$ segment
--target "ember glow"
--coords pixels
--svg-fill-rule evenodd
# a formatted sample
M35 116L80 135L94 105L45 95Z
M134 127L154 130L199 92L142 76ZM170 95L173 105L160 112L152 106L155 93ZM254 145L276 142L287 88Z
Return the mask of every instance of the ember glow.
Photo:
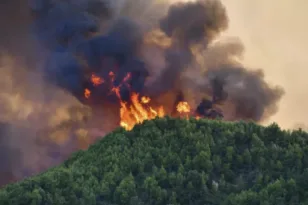
M85 98L89 98L91 94L91 91L90 90L86 88L84 91L84 94Z
M119 108L120 112L119 113L120 121L119 125L123 127L123 128L127 130L131 130L136 124L139 124L146 120L150 120L159 117L164 117L166 113L162 105L155 107L151 106L151 101L150 97L145 96L141 96L138 93L132 92L128 102L123 101L119 92L122 84L127 82L130 78L131 74L129 72L123 79L121 84L117 87L112 87L110 94L115 93L119 102ZM181 101L176 105L176 109L179 114L184 114L187 118L191 112L191 109L188 103L189 102ZM90 81L92 82L93 86L97 86L102 84L106 81L92 73ZM84 97L89 99L91 95L91 91L86 88L84 92L85 93ZM114 73L109 71L110 82L114 82Z
M186 102L179 102L177 106L176 107L178 112L181 113L189 113L191 109L190 108L189 104Z
M139 95L135 93L133 93L131 97L131 105L128 105L124 102L120 102L121 106L120 111L120 120L121 118L120 124L124 129L130 130L136 125L134 124L139 124L146 120L150 120L155 118L158 117L163 117L165 114L164 110L162 106L155 108L151 107L148 103L146 104L142 104L139 100Z
M103 83L104 82L100 77L95 75L96 74L92 74L91 77L91 81L95 87L96 86L97 86Z

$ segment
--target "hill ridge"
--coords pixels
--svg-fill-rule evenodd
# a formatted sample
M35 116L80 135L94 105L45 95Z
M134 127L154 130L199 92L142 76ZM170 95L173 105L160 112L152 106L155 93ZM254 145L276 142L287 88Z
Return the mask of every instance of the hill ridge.
M89 147L88 150L74 153L72 157L59 166L39 175L15 184L11 184L0 190L0 205L30 205L53 204L81 205L112 204L116 205L161 204L186 204L237 204L308 204L308 198L308 148L308 134L301 130L288 131L280 129L277 123L264 127L251 122L224 122L219 120L195 119L186 120L167 117L144 122L128 132L121 128L117 129Z

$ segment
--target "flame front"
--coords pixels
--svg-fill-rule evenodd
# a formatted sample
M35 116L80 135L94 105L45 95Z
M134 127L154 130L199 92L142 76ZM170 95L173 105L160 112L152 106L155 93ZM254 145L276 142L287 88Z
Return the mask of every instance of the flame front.
M150 120L159 117L164 117L166 113L163 106L153 107L150 105L151 99L147 96L141 96L137 93L132 93L130 97L130 103L126 102L121 99L120 91L120 87L130 79L131 75L129 72L122 81L122 83L117 87L111 86L111 92L115 93L119 101L120 105L120 126L127 130L131 130L136 124L139 124L146 120ZM187 117L191 110L191 109L188 103L184 101L182 101L177 104L176 109L179 114L183 114ZM106 82L105 80L96 75L92 74L90 80L95 87L99 85ZM85 89L84 94L85 98L89 98L92 92L88 89ZM112 84L115 78L115 74L113 72L109 72L109 77Z
M135 93L134 92L131 96L131 105L129 106L124 102L120 102L121 106L120 111L120 118L121 120L120 125L125 128L125 129L130 130L136 125L134 124L139 124L146 120L150 120L155 118L158 117L163 117L165 114L163 107L158 107L156 110L147 104L150 102L150 98L146 97L142 97L141 99L147 99L147 101L145 102L139 101L139 94Z

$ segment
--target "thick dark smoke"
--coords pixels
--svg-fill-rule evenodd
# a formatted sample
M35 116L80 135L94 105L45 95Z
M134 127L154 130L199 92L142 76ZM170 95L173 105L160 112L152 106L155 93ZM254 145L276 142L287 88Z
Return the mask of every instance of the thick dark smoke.
M3 64L7 79L3 84L7 89L1 93L3 115L0 120L10 126L4 126L5 133L0 136L2 162L0 171L13 180L39 172L62 161L74 150L87 147L94 140L89 133L95 131L95 135L101 135L117 126L119 121L119 108L118 99L112 88L119 88L121 98L129 103L132 92L151 97L153 104L163 105L167 113L172 115L176 101L187 101L198 115L209 117L220 116L221 109L225 120L253 120L259 122L274 114L277 110L277 104L284 93L280 87L272 87L265 81L262 70L254 70L247 68L238 61L243 51L243 46L240 41L230 40L222 41L219 34L227 29L229 20L225 8L219 0L204 0L182 3L172 3L159 1L117 0L32 0L29 5L8 3L7 9L18 14L19 20L24 19L19 32L9 20L2 22L11 33L7 38L12 43L2 44L0 50L14 62ZM105 81L95 86L90 80L93 73ZM90 98L85 97L85 88L91 92ZM41 158L33 160L34 150ZM96 115L89 115L88 105ZM24 142L21 138L29 140L23 147L20 143ZM9 131L14 129L23 131L18 133ZM8 182L0 179L0 185ZM20 36L29 37L20 41ZM18 56L22 56L23 61L20 63ZM11 102L15 102L15 106L8 106ZM15 149L19 149L24 153L18 153ZM21 7L23 12L15 11ZM16 86L18 82L22 82L20 87ZM11 12L5 11L9 17Z
M9 128L9 125L4 123L1 123L0 126L0 156L1 161L0 174L0 180L1 184L5 184L10 182L11 179L12 181L13 176L11 163L10 158L14 158L16 156L10 156L8 155L14 153L11 149L10 151L11 148L7 146L6 139Z
M193 3L178 3L170 6L166 15L159 21L160 28L168 37L172 39L173 43L170 47L165 50L165 56L166 66L160 76L151 87L155 89L156 93L159 93L173 89L182 72L192 63L194 57L191 51L192 46L200 44L206 48L216 35L227 28L228 21L225 9L220 1L198 1Z
M170 7L167 14L160 22L160 27L168 36L173 38L177 40L181 44L186 46L191 44L203 42L203 43L207 44L216 37L216 35L223 31L227 29L228 21L226 11L224 7L220 1L198 1L191 3L178 3Z
M209 78L214 92L216 92L217 96L226 100L225 108L226 112L231 111L232 115L226 115L229 120L234 120L239 119L248 120L261 121L277 112L277 104L284 92L282 88L270 86L265 80L263 71L260 69L251 70L240 63L236 58L241 56L244 50L239 41L235 39L229 39L228 41L222 42L218 42L209 47L205 52L204 63L208 69L205 75Z

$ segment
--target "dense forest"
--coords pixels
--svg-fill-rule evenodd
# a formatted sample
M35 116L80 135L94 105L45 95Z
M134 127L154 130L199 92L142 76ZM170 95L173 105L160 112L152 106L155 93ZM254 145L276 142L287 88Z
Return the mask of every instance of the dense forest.
M75 153L61 165L39 175L5 187L0 190L0 205L7 205L169 205L268 205L308 205L308 134L302 130L290 131L281 130L277 124L273 124L267 127L263 127L251 122L240 122L234 123L215 120L185 120L169 118L160 118L137 125L131 132L119 128L91 146L88 150Z

